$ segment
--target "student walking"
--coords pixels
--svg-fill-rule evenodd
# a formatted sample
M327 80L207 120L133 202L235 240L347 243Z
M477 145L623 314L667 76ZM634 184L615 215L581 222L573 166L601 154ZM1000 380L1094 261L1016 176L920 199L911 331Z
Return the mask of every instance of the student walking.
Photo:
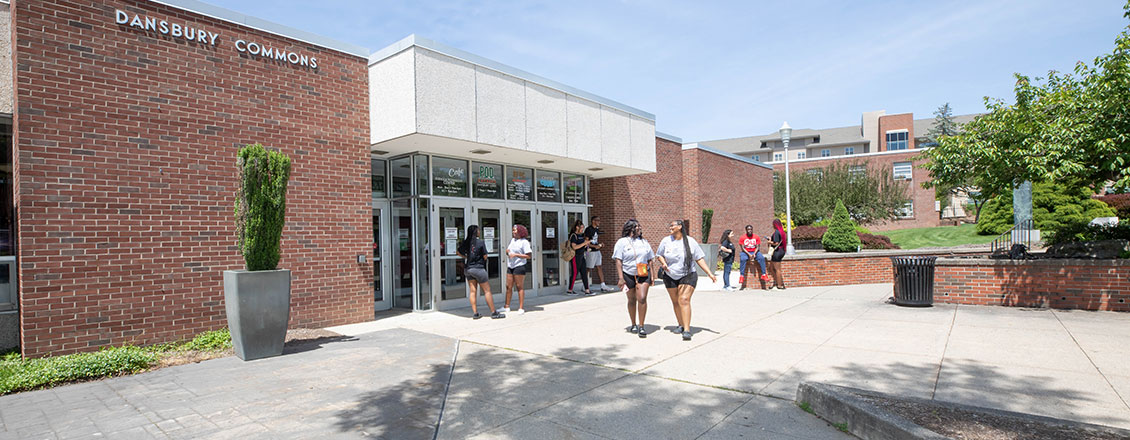
M646 338L647 332L644 324L647 311L647 298L648 290L651 284L649 266L655 255L652 250L649 243L642 237L642 229L636 219L629 219L622 228L622 237L616 242L612 257L615 262L618 276L618 287L626 293L628 313L631 321L629 332L638 334L639 338Z
M785 255L787 247L787 236L779 219L774 219L773 224L774 231L770 239L770 244L774 249L771 255L770 269L774 282L774 287L784 290L785 286L782 280L781 267L781 262Z
M723 232L719 253L722 258L724 290L729 291L736 290L730 284L730 275L735 255L735 246L733 242L733 231L728 229Z
M600 227L600 216L592 216L590 220L590 225L585 229L584 236L589 239L588 249L585 256L587 269L590 274L595 274L594 283L597 277L600 281L599 290L604 291L609 291L612 289L605 284L605 277L602 268L602 256L601 251L603 244L598 241L601 232Z
M505 315L495 309L489 283L485 257L487 253L485 242L478 237L479 229L478 225L470 225L467 229L465 238L457 249L457 254L465 259L464 274L470 293L469 299L473 314L473 319L480 319L481 315L477 311L478 288L481 287L484 293L487 304L491 311L491 319L505 318Z
M689 235L689 220L675 220L668 226L672 234L662 239L657 250L657 258L663 269L662 278L670 296L678 323L677 333L681 333L683 341L691 341L691 308L690 301L697 285L698 277L692 262L696 263L710 278L713 282L717 281L713 271L706 265L703 252L697 241Z
M525 313L524 308L524 280L528 272L529 262L532 255L532 249L528 237L528 229L522 225L514 225L512 229L512 238L506 250L507 258L507 266L505 302L501 310L502 314L510 312L509 304L511 303L512 293L516 290L518 294L518 308L516 313L520 315Z
M572 295L576 294L573 289L579 273L584 289L584 294L588 296L594 295L590 289L585 257L586 249L590 243L589 239L584 236L584 225L582 221L578 219L574 223L570 234L568 238L569 244L573 249L575 254L573 259L570 260L571 264L571 270L568 288L565 294Z
M753 225L746 225L746 234L741 239L741 249L742 255L741 259L740 290L744 290L746 286L746 278L747 272L753 272L753 267L747 263L751 260L756 261L761 270L761 280L763 287L768 278L765 258L760 249L761 245L761 238L753 233Z

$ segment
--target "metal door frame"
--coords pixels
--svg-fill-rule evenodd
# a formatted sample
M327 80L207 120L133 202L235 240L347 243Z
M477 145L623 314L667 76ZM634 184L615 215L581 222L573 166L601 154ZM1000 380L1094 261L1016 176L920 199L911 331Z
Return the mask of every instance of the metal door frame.
M374 312L392 309L391 268L391 236L392 232L390 214L391 216L391 204L388 200L373 201L373 214L378 216L379 221L378 228L379 236L374 236L375 244L378 244L379 252L374 250L373 262L374 270L380 273L380 282L374 280L374 290L380 289L382 296L381 300L374 300Z

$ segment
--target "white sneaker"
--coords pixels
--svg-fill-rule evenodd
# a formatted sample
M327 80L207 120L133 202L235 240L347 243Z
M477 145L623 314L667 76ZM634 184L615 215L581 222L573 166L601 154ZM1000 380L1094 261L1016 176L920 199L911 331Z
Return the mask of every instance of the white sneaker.
M603 283L600 286L600 290L603 291L607 292L612 290L613 289Z
M524 309L519 308L515 313L519 315L521 315L525 313Z
M509 307L504 307L500 309L498 309L499 312L504 313L508 313L511 311Z

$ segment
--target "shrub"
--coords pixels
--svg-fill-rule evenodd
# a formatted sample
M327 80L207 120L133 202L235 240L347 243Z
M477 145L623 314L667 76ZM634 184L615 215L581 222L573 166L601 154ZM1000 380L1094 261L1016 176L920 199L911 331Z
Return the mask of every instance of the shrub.
M1042 231L1054 232L1061 228L1077 223L1086 223L1097 217L1115 216L1114 210L1101 201L1091 197L1092 191L1085 186L1054 182L1033 184L1033 218L1036 228ZM1007 192L988 202L983 209L977 226L978 234L985 235L998 235L1007 232L1013 226L1012 191Z
M848 214L847 210L842 201L837 201L835 210L831 224L828 228L822 239L822 244L825 250L831 252L853 252L858 251L861 245L861 241L854 228Z
M1046 241L1048 245L1072 242L1079 242L1121 239L1126 239L1130 240L1130 222L1126 222L1115 225L1090 225L1089 223L1078 222L1059 228L1047 237Z
M819 226L803 225L793 229L792 233L794 241L800 241L821 240L827 230L827 226Z
M252 144L239 149L237 163L240 173L240 184L235 209L239 242L239 249L249 271L275 270L280 259L280 242L286 207L285 199L291 166L290 158L283 153L266 150L261 144Z
M218 351L228 349L232 347L230 331L226 329L205 332L198 335L191 340L177 348L183 350L210 351Z
M861 247L864 249L899 249L899 247L892 242L889 237L883 235L879 235L863 233L856 232L861 242Z
M712 227L712 219L714 211L711 209L702 209L702 243L708 243L709 234Z
M871 230L858 225L853 219L852 224L856 232L864 234L871 234ZM824 219L812 224L815 226L822 226L826 227L831 225L831 219Z
M1125 221L1130 221L1130 193L1124 194L1111 194L1103 196L1094 197L1105 203L1116 211L1118 217Z
M0 362L0 395L18 391L29 390L62 383L143 371L158 360L160 354L137 347L128 346L103 349L97 352L76 354L37 359L25 359L7 356Z

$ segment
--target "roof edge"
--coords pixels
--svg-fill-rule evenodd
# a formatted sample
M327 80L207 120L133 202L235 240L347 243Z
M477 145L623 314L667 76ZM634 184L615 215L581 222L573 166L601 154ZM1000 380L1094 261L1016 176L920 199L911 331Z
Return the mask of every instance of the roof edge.
M363 58L368 57L370 50L361 46L343 42L288 26L268 21L246 14L195 0L150 0L150 1L205 16L280 36Z
M714 148L701 143L690 143L682 146L683 150L699 149L705 151L728 158L765 168L772 170L772 166L768 164L748 158L743 157Z
M617 109L653 122L655 121L655 115L637 108L575 88L553 80L459 49L438 42L413 34L375 52L369 58L369 66L374 65L413 46L429 50L533 83L592 101L605 106Z
M675 136L658 131L655 132L656 137L673 142L681 144L683 143L683 139Z

